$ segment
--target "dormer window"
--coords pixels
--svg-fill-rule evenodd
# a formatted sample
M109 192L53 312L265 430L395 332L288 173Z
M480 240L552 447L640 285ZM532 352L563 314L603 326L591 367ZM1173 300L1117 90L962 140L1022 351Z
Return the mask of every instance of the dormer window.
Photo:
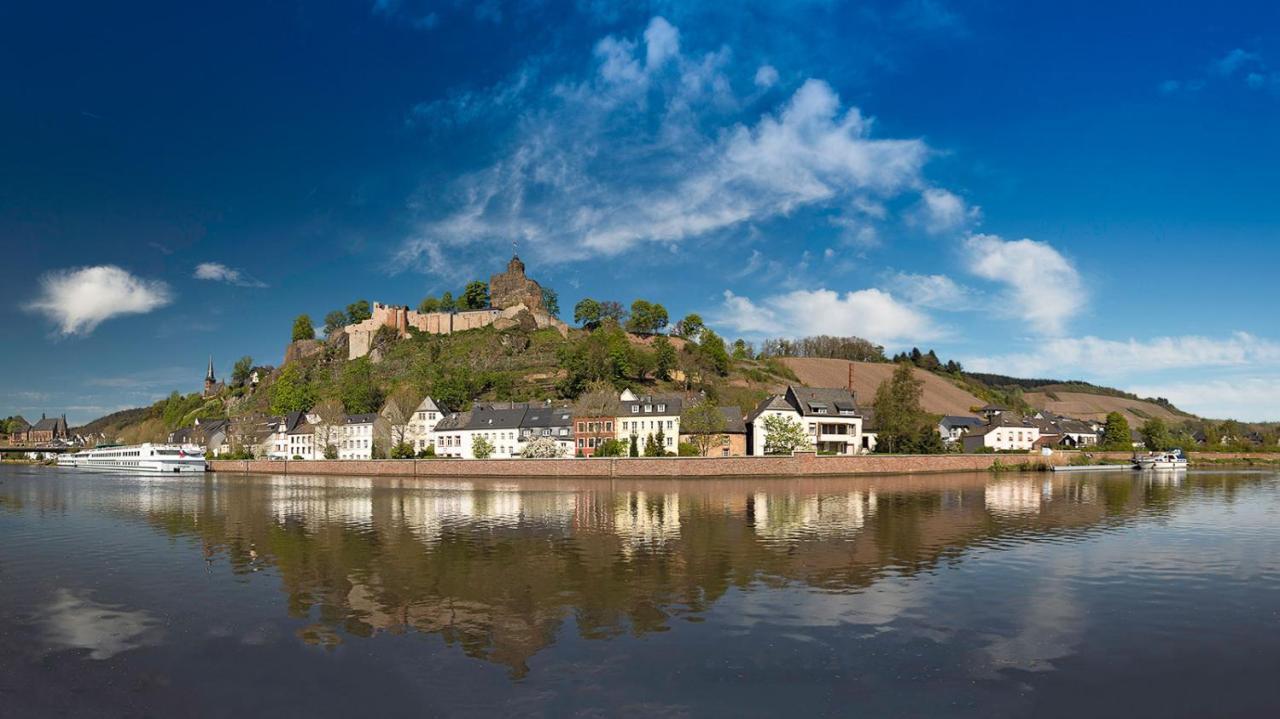
M645 405L644 408L645 413L651 413L653 410L653 406L651 405Z
M640 409L638 405L633 405L631 409L633 413L638 413Z
M666 411L666 405L664 404L658 404L657 407L657 412L662 413Z

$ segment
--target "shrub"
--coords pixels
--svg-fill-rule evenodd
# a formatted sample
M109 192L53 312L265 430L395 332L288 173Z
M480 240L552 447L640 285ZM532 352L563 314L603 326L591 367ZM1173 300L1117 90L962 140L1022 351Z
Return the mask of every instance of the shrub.
M680 442L678 445L678 456L685 457L701 456L702 454L699 448L694 444L687 442Z
M393 446L391 453L391 459L414 459L415 453L412 446L406 442L402 442Z

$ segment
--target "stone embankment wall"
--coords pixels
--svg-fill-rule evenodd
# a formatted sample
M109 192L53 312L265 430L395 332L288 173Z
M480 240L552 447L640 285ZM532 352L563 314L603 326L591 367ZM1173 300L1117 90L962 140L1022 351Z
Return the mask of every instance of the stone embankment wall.
M793 456L708 458L692 457L646 458L598 458L467 460L456 459L337 461L214 460L209 463L214 471L276 474L447 477L635 477L763 477L830 476L987 471L997 462L1009 467L1024 463L1067 464L1078 455L1058 453L1051 456L1002 454L905 456L875 455L851 457L820 456L810 453L799 453ZM1211 454L1202 455L1207 459L1238 460L1273 457L1277 455ZM1094 452L1090 454L1094 461L1131 458L1128 452ZM1193 461L1201 457L1192 454Z

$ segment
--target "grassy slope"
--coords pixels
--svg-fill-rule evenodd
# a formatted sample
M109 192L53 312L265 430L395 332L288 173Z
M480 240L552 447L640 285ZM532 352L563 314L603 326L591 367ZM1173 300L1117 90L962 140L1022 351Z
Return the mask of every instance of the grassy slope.
M853 381L858 403L865 406L870 405L880 384L891 376L895 368L894 364L884 363L850 362L845 360L810 358L784 358L783 362L794 371L802 383L810 386L845 387L848 383L848 369L851 364L854 368ZM925 383L922 404L924 410L931 413L953 415L972 415L971 409L986 404L984 400L957 386L947 379L917 368L914 375Z

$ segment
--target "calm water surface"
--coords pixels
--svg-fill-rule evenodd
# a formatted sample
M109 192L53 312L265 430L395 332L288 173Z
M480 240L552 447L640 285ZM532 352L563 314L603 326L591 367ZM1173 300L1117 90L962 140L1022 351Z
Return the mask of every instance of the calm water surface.
M1280 716L1280 476L1270 473L1192 473L1177 480L1130 475L989 475L809 481L441 481L212 475L193 479L153 478L10 466L0 468L0 716L292 716L567 715L610 716Z

